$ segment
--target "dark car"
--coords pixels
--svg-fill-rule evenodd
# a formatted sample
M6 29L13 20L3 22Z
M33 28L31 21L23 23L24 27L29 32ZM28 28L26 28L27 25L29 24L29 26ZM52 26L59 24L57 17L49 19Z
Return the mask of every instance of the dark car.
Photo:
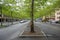
M60 20L58 21L54 22L56 23L59 23L60 25Z

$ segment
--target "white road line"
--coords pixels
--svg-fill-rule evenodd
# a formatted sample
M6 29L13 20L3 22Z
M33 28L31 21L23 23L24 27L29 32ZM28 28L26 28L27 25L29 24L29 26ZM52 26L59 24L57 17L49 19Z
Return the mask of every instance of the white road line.
M41 31L46 38L46 40L48 40L48 38L47 38L45 33L42 31Z

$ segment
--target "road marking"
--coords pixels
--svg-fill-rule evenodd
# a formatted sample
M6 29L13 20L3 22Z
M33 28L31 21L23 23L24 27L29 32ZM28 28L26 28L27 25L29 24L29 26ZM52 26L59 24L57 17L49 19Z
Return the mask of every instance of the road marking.
M43 31L41 31L46 38L46 40L48 40L47 36L46 35Z

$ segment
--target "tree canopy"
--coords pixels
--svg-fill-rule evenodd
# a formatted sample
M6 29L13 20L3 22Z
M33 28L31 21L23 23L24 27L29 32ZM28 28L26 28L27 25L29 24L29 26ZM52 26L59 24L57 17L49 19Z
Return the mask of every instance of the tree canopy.
M15 18L22 18L20 19L25 18L23 19L28 18L30 18L31 12L31 0L0 0L0 11L2 6L2 13L7 16L10 17L11 17L11 11L13 16ZM49 15L50 14L54 13L57 8L59 9L60 7L60 0L34 0L34 18L36 18Z

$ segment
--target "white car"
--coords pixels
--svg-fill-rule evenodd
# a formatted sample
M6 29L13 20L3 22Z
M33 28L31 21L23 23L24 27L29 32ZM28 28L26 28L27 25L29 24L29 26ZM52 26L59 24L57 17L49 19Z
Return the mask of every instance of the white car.
M57 22L54 20L49 20L49 22L53 23Z
M28 22L26 20L22 20L22 21L19 22L21 23Z

